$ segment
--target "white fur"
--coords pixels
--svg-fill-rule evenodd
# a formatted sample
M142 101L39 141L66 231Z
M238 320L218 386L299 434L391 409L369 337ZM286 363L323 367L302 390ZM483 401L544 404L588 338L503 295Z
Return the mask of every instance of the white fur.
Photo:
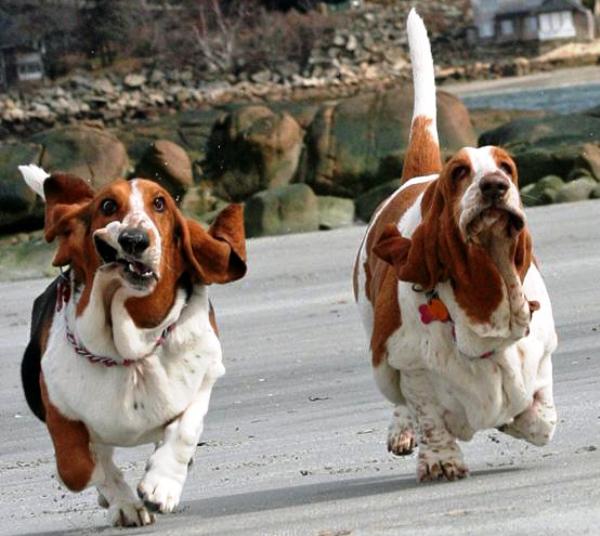
M550 301L543 281L535 265L531 265L522 286L506 262L499 262L503 255L507 258L506 240L492 242L491 254L505 282L501 304L486 324L474 323L457 304L451 284L445 281L435 287L450 313L453 323L436 321L426 324L421 321L419 307L429 299L409 282L397 282L401 324L386 341L387 358L374 369L376 384L386 397L397 405L389 432L388 444L391 451L402 454L410 450L413 421L417 428L419 443L417 477L418 481L462 478L469 474L456 439L469 440L476 431L497 426L507 433L537 445L546 444L552 437L557 419L553 401L551 356L557 342ZM430 48L422 21L413 10L409 16L408 27L415 82L415 116L435 113L435 93ZM479 209L481 205L480 180L489 173L502 173L493 157L492 148L466 149L473 169L472 182L461 201L461 213ZM379 211L368 228L357 257L361 283L357 300L369 341L372 337L374 310L364 291L364 264L373 253L367 250L366 239L380 215ZM400 233L409 239L422 220L422 194L405 212L397 223ZM512 181L507 200L515 210L522 208ZM527 300L539 301L540 307L530 321ZM482 359L481 355L494 350L493 356ZM400 194L401 188L388 201Z
M195 285L189 297L183 288L178 290L173 305L161 323L152 329L138 328L126 309L126 300L140 293L123 281L119 265L109 264L99 268L94 277L88 304L79 316L76 311L83 289L71 280L71 300L59 311L55 312L49 334L47 349L42 360L42 369L50 400L60 413L67 418L85 423L90 435L90 446L97 462L89 486L96 485L102 501L109 504L109 520L116 525L145 525L154 521L153 517L125 483L121 474L112 461L112 446L128 447L150 442L160 444L139 487L139 494L162 512L172 511L179 502L189 463L201 432L213 384L224 373L220 342L210 322L210 307L206 286ZM154 234L150 259L161 256L161 238L158 230L145 210L143 198L137 184L133 180L130 209L122 222L113 222L97 232L118 249L118 235L126 227L141 227ZM105 367L77 354L65 335L68 326L79 344L95 355L110 358L120 363L124 360L136 361L129 366ZM173 327L161 344L156 343L169 325Z
M41 168L32 164L27 165L20 165L18 168L28 186L38 195L45 200L44 187L44 182L50 175Z
M407 21L407 33L412 66L414 90L413 120L417 117L422 116L432 119L429 131L435 141L438 141L436 122L437 115L435 77L434 66L430 44L425 26L421 18L413 7L410 12Z

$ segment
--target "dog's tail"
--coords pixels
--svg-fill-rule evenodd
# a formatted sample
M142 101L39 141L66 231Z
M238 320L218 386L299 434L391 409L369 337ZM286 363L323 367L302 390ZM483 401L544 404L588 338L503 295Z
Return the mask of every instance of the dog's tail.
M19 170L28 186L45 201L44 186L44 182L50 175L40 167L31 164L29 165L24 165L18 166Z
M442 167L437 128L436 93L434 67L430 44L426 29L422 19L413 7L409 14L407 22L407 31L413 74L414 96L414 105L409 144L404 161L402 179L405 183L410 178L438 173Z

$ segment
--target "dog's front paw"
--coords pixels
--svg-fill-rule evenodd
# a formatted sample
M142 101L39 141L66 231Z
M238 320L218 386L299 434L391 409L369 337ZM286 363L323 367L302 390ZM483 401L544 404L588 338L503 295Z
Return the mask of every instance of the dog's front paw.
M458 448L454 449L420 448L418 457L417 474L417 482L425 482L443 480L452 481L468 477L469 471L462 458L462 454Z
M150 470L144 477L137 488L138 495L149 510L153 512L166 513L172 512L179 503L181 496L183 485L176 477L164 475L156 471Z
M139 527L149 525L155 522L155 516L139 501L133 502L114 502L108 509L108 518L111 525L119 527Z

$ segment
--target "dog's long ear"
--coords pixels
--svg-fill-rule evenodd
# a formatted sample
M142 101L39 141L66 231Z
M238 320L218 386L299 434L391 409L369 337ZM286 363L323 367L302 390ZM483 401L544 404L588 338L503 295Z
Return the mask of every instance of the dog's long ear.
M417 228L410 239L403 237L395 225L389 224L382 233L372 251L380 258L394 267L399 280L416 284L423 290L430 290L438 283L440 273L437 256L431 254L432 245L428 242L431 237L421 225Z
M197 278L205 284L230 282L242 278L246 272L246 258L245 235L243 215L243 206L236 204L232 204L222 210L207 232L197 221L180 217L180 222L183 252L192 270Z
M90 185L82 179L76 176L67 174L53 174L43 181L43 191L46 202L44 234L47 241L51 242L58 237L59 243L52 265L63 266L71 262L71 234L75 232L77 224L83 224L86 210L94 196L94 191Z
M523 282L531 264L533 261L533 255L532 238L527 226L520 234L517 240L514 256L514 264L521 281Z

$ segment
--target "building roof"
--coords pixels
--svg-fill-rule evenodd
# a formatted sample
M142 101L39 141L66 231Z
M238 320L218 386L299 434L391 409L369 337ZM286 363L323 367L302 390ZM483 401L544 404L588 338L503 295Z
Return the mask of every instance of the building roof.
M545 0L541 6L537 9L537 13L553 12L558 11L587 11L587 9L575 0Z
M509 0L501 3L500 9L496 12L496 16L508 16L533 14L562 11L588 11L576 0L531 0L517 1Z

